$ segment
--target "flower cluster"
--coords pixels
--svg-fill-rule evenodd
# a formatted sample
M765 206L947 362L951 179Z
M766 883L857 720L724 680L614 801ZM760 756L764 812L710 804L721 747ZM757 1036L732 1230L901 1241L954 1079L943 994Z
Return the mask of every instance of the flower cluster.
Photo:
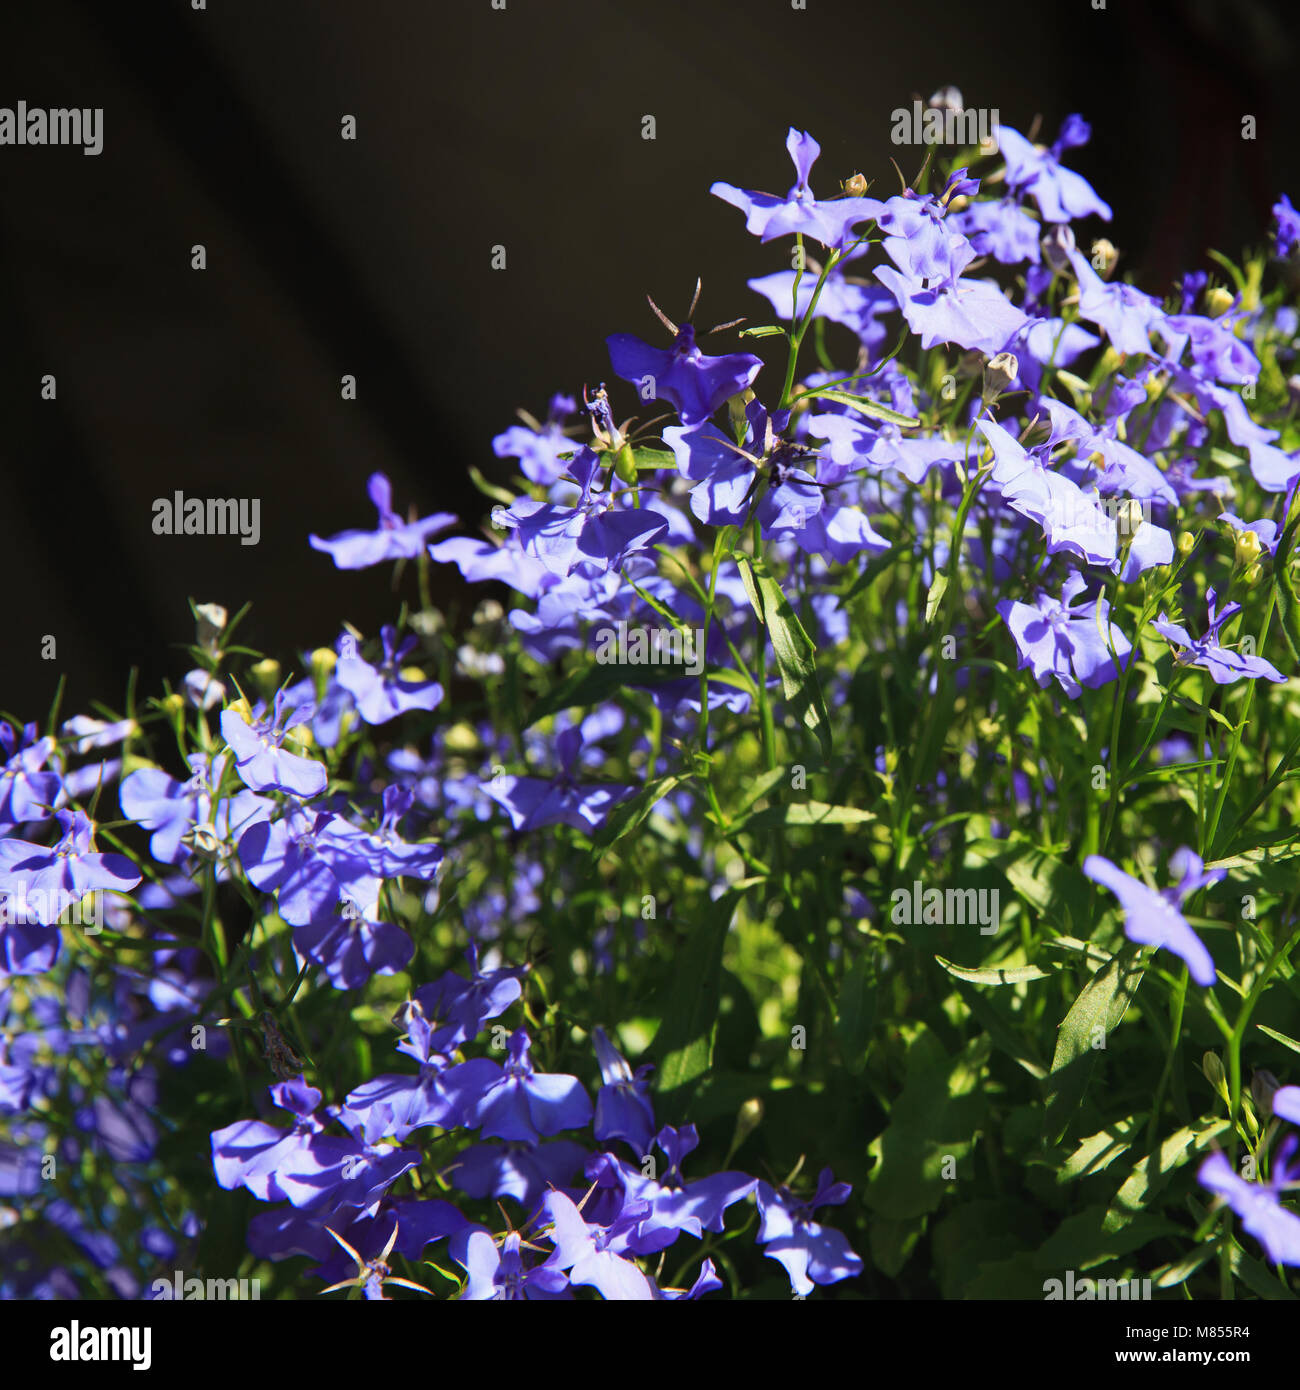
M519 464L509 488L474 475L495 505L479 530L446 513L400 518L386 476L367 481L378 524L309 543L339 568L414 567L421 601L374 634L334 628L289 671L234 644L239 618L203 604L182 687L118 719L0 726L0 1178L8 1296L149 1295L159 1264L198 1258L241 1190L261 1204L230 1259L311 1292L519 1299L851 1296L869 1279L897 1279L923 1234L932 1236L944 1291L987 1292L1035 1270L1033 1247L996 1261L975 1238L1002 1185L964 1210L946 1160L1000 1123L1026 1172L1059 1146L1085 1091L1060 1076L1121 1019L1141 976L1227 1042L1222 1124L1182 1130L1186 1157L1232 1130L1198 1174L1277 1264L1300 1264L1293 1135L1258 1182L1233 1166L1239 1142L1262 1161L1270 1139L1240 1086L1245 1022L1300 934L1286 877L1297 740L1257 738L1260 711L1293 723L1300 612L1294 569L1300 436L1283 367L1296 353L1297 313L1261 285L1265 254L1228 289L1194 273L1165 301L1114 278L1114 250L1075 230L1112 209L1070 164L1091 130L1072 115L1048 148L1002 126L998 149L879 198L856 175L837 196L814 196L815 139L789 131L795 181L784 196L713 184L761 244L790 242L791 265L749 283L780 322L702 330L656 311L664 336L612 333L593 372L618 384L555 397L492 441L497 458ZM440 565L483 592L457 632L427 598ZM1178 1057L1179 1035L1163 1041L1150 1133L1161 1125ZM1294 253L1300 219L1281 199L1272 254ZM1274 1088L1265 1119L1300 1121L1295 1086ZM919 905L905 936L882 908L897 893ZM1214 892L1230 876L1249 912L1230 922ZM943 906L992 892L983 926ZM634 630L650 639L607 661L608 633ZM1073 983L1055 1017L1036 982ZM1000 931L998 892L1014 900L1015 931ZM991 1048L1006 1068L977 1090ZM1243 1254L1223 1227L1224 1268ZM179 1140L210 1136L202 1162ZM1229 1023L1217 984L1240 1005Z

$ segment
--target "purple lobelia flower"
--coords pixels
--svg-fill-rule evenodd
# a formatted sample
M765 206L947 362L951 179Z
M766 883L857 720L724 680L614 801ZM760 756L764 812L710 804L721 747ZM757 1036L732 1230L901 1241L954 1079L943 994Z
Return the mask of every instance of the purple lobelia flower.
M764 1181L757 1182L757 1204L761 1219L757 1241L765 1247L764 1253L786 1267L794 1294L805 1296L819 1286L858 1276L863 1270L862 1259L849 1247L846 1237L840 1232L820 1225L812 1219L817 1206L844 1204L851 1192L850 1184L833 1182L831 1168L821 1170L815 1194L805 1201L798 1200L786 1187L776 1191Z
M1079 284L1079 316L1104 330L1117 352L1126 354L1149 355L1152 351L1149 333L1156 330L1166 331L1166 318L1159 301L1124 282L1105 282L1093 268L1087 257L1073 249L1067 255Z
M1037 265L1041 260L1040 224L1012 198L974 202L962 211L950 216L950 221L955 230L965 235L977 256L991 255L1002 264L1011 265L1026 263Z
M1280 257L1286 257L1300 242L1300 213L1293 207L1287 194L1282 194L1271 210L1275 221L1275 252Z
M24 922L50 927L89 893L99 890L129 892L143 880L130 859L118 853L99 853L94 850L94 823L81 811L62 810L55 813L64 835L51 848L14 838L0 840L0 899L4 900L4 919L7 925L21 916Z
M1158 467L1119 438L1113 423L1096 426L1063 402L1043 396L1039 405L1048 412L1052 424L1051 446L1069 440L1076 445L1080 459L1089 459L1104 466L1098 481L1101 490L1107 494L1122 491L1141 500L1159 500L1172 504L1177 504L1177 495Z
M412 1001L405 1006L407 1037L396 1049L420 1062L419 1074L382 1074L356 1087L348 1094L340 1111L340 1118L352 1127L361 1126L402 1142L415 1129L435 1125L445 1129L454 1128L462 1122L461 1110L442 1092L441 1077L449 1065L449 1058L434 1049L443 1044L433 1031L419 1004Z
M597 1094L593 1133L596 1140L602 1143L612 1139L623 1139L632 1146L637 1155L648 1154L654 1133L655 1120L649 1094L649 1074L654 1068L648 1063L634 1073L626 1060L610 1041L602 1029L598 1027L593 1030L592 1039L601 1072L602 1084Z
M379 514L379 528L370 532L355 530L345 531L325 541L312 534L308 540L312 548L331 554L337 567L343 569L358 569L393 560L418 558L427 543L428 537L456 523L459 518L447 513L438 513L417 521L405 522L393 511L391 485L385 474L376 471L368 480L367 491Z
M1015 192L1032 194L1045 222L1064 223L1093 214L1111 221L1112 210L1081 175L1063 166L1059 161L1065 149L1085 144L1090 137L1090 129L1078 114L1066 117L1057 140L1049 150L1035 147L1020 133L1005 125L998 128L998 147L1005 161L1007 186Z
M551 398L546 425L541 425L530 417L524 417L528 424L512 426L492 440L494 454L499 458L513 458L519 461L522 472L531 481L548 487L564 473L564 463L558 455L574 452L576 442L564 433L565 424L578 410L574 398L557 394Z
M1183 626L1168 621L1164 612L1150 624L1177 648L1176 659L1180 664L1198 666L1208 671L1216 684L1231 684L1244 677L1252 679L1264 678L1274 682L1284 682L1287 678L1264 658L1232 651L1217 644L1217 633L1227 621L1241 611L1241 603L1230 603L1220 610L1216 610L1216 592L1211 588L1207 593L1209 628L1203 639L1193 639Z
M742 1172L722 1172L687 1183L681 1175L681 1162L699 1143L696 1127L690 1123L679 1130L665 1125L654 1140L668 1158L668 1167L658 1181L610 1153L595 1153L587 1164L586 1175L595 1184L593 1201L587 1206L587 1215L603 1224L610 1224L633 1202L648 1204L627 1241L628 1250L641 1256L667 1249L683 1231L700 1240L705 1230L722 1233L726 1208L752 1194L758 1181Z
M953 343L991 356L1003 350L1011 340L1032 324L1031 317L1014 305L994 282L963 277L933 288L925 286L919 278L907 275L892 266L876 267L875 275L893 294L910 328L922 337L922 346L928 349L940 343Z
M603 570L617 569L627 556L646 550L663 539L668 529L665 517L647 508L618 507L614 494L601 489L603 469L598 455L584 445L569 464L566 477L577 483L581 493L575 506L545 503L526 497L494 515L501 525L515 530L526 553L543 564L548 572L564 577L584 561Z
M294 928L293 944L299 955L321 964L334 989L358 989L374 974L391 974L405 968L414 954L414 942L400 926L379 919L377 899L379 880L373 880L373 894L358 899L345 894L340 911L315 918Z
M1033 605L1009 600L999 601L997 609L1013 635L1020 655L1018 669L1030 668L1043 689L1054 676L1070 699L1078 699L1083 686L1096 688L1116 678L1132 649L1129 641L1109 619L1109 605L1104 596L1076 607L1074 602L1087 588L1087 580L1076 571L1065 581L1059 601L1039 592Z
M1216 1151L1201 1166L1198 1175L1200 1183L1223 1198L1242 1221L1243 1229L1260 1241L1273 1264L1300 1265L1300 1216L1280 1206L1280 1196L1283 1191L1300 1183L1300 1165L1294 1165L1293 1161L1299 1141L1292 1135L1285 1141L1274 1160L1270 1179L1266 1182L1252 1182L1240 1177L1225 1154Z
M747 218L746 230L766 242L786 235L803 234L829 248L842 249L852 238L850 228L877 217L882 205L877 199L863 197L848 197L822 202L816 199L809 184L810 171L820 154L820 146L810 134L797 132L792 126L787 135L786 145L797 174L797 181L783 199L770 194L740 189L719 180L711 186L710 192L744 212Z
M547 1191L566 1184L586 1163L589 1153L583 1145L571 1140L558 1139L541 1143L517 1141L500 1144L490 1143L472 1145L458 1153L450 1172L451 1179L459 1189L472 1198L511 1197L529 1211L533 1211Z
M973 193L978 187L978 180L967 179L965 169L954 171L941 195L929 196L921 195L910 189L885 201L876 221L885 234L883 249L904 276L931 288L953 284L975 257L975 249L961 232L946 222L947 205L952 198Z
M512 967L480 972L478 964L478 947L472 942L466 953L472 973L469 979L453 971L448 971L436 981L415 990L414 998L429 1019L439 1023L437 1048L453 1049L476 1037L487 1020L497 1017L519 999L522 993L521 977L526 973L526 967Z
M646 1277L627 1255L628 1243L641 1219L649 1213L649 1203L632 1201L609 1226L588 1224L578 1206L565 1194L553 1190L544 1200L543 1210L549 1223L542 1232L554 1245L553 1263L568 1272L570 1284L595 1287L605 1300L650 1300L655 1296Z
M55 771L41 771L57 746L53 737L38 738L37 724L29 723L18 733L7 721L0 722L0 791L0 824L18 825L46 821L60 790L60 777Z
M377 1146L371 1133L354 1130L345 1136L331 1134L315 1113L322 1094L299 1078L271 1086L270 1095L276 1104L296 1117L293 1126L286 1131L257 1121L241 1121L211 1133L214 1172L219 1185L228 1191L241 1184L262 1201L287 1201L300 1212L323 1214L328 1221L341 1212L355 1212L373 1206L397 1178L419 1164L419 1154L412 1150ZM317 1241L315 1253L328 1254L328 1241Z
M880 321L882 315L896 310L897 304L893 294L883 287L860 284L845 277L842 266L849 263L847 258L827 273L813 313L814 318L824 318L843 325L853 331L870 356L876 356L889 335L888 325ZM784 319L802 319L808 312L817 285L818 275L788 270L748 280L748 287L768 299L777 315Z
M708 419L726 400L749 389L764 363L753 354L704 355L696 343L694 326L687 322L678 329L671 349L658 349L630 334L614 334L606 340L614 372L622 379L638 385L643 399L664 399L675 408L684 426L696 425Z
M409 788L391 785L384 788L382 799L383 814L377 832L363 831L340 817L327 818L317 832L317 842L334 863L359 862L376 878L410 877L428 881L433 880L443 859L443 849L431 842L410 843L401 838L397 830L398 823L411 807L415 798Z
M711 1258L706 1258L702 1264L694 1284L689 1290L673 1289L663 1289L650 1277L650 1283L655 1297L660 1299L696 1301L706 1293L718 1290L724 1287Z
M215 754L194 753L187 756L192 776L184 784L157 767L140 767L124 778L119 788L119 803L124 814L142 827L153 832L150 842L151 855L161 864L178 864L185 858L188 848L186 841L200 827L210 830L217 840L224 844L238 838L254 820L268 816L274 804L248 790L217 799L229 755L222 751Z
M285 691L279 691L275 698L273 717L268 719L265 705L260 701L248 721L234 708L225 709L220 716L221 733L234 754L238 775L252 791L279 791L303 798L315 797L325 791L328 781L326 767L313 759L288 752L281 746L289 730L311 719L315 711L313 705L296 706L287 701Z
M509 1039L507 1060L504 1067L486 1058L473 1059L449 1069L443 1076L443 1092L462 1109L467 1127L480 1128L483 1136L516 1141L532 1141L586 1125L592 1117L592 1103L578 1078L561 1074L540 1074L535 1072L529 1055L530 1041L524 1029L517 1029Z
M1294 1085L1281 1086L1271 1097L1272 1112L1275 1116L1300 1125L1300 1086Z
M471 1227L455 1234L449 1243L449 1252L467 1271L468 1278L462 1298L473 1301L548 1300L571 1299L568 1276L560 1266L550 1260L543 1263L528 1263L524 1253L526 1243L518 1231L507 1232L499 1241L484 1227ZM539 1248L528 1244L529 1251Z
M342 688L351 694L362 717L369 725L385 724L408 710L432 710L440 704L445 693L439 682L401 678L400 669L402 661L417 645L414 635L399 644L395 627L384 625L381 630L383 660L378 667L372 666L360 656L355 638L346 633L340 640L340 657L334 669L334 678Z
M1202 859L1187 847L1181 847L1170 859L1169 868L1179 881L1174 886L1158 892L1125 873L1101 855L1090 855L1084 862L1083 871L1087 877L1107 888L1119 898L1124 914L1126 936L1137 944L1167 948L1186 962L1193 980L1203 986L1211 986L1216 978L1215 966L1208 950L1179 911L1181 903L1194 892L1220 881L1227 872L1221 869L1206 871Z
M556 748L560 762L560 772L552 779L499 775L485 786L486 794L508 811L514 830L533 830L550 824L565 824L589 834L604 824L614 806L636 792L636 787L611 783L578 783L573 774L583 741L581 729L570 727L556 737Z

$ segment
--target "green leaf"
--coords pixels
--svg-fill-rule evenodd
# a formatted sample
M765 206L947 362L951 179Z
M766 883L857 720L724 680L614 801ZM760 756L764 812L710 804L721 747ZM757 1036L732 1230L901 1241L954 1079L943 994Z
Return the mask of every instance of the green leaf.
M1050 977L1053 972L1033 965L1002 968L996 967L972 968L957 965L936 954L935 959L946 971L959 979L973 983L999 985L1017 983Z
M925 621L929 623L933 622L948 587L948 578L946 572L941 572L936 575L928 591L925 612Z
M785 335L787 330L778 325L762 325L741 330L737 336L744 338L751 337L755 338Z
M1147 1117L1144 1112L1123 1119L1104 1129L1080 1141L1074 1152L1059 1169L1056 1176L1057 1183L1062 1184L1103 1171L1130 1149L1134 1141L1141 1136L1142 1126Z
M880 404L872 399L833 389L827 388L800 393L794 400L817 399L824 399L848 406L867 417L905 427L919 426L921 422L918 418L910 417Z
M874 1264L888 1279L897 1277L919 1241L925 1226L924 1218L907 1221L894 1220L887 1217L878 1217L870 1223L868 1239L870 1253Z
M1230 1127L1230 1121L1225 1117L1197 1127L1184 1127L1163 1141L1156 1154L1145 1156L1136 1164L1113 1200L1104 1220L1105 1230L1115 1231L1133 1222L1151 1203L1152 1194L1166 1185L1173 1172L1186 1163L1200 1150L1208 1146L1214 1138Z
M846 1068L853 1074L858 1074L865 1067L869 1040L875 1021L877 1005L877 989L873 976L870 958L863 955L851 966L842 983L837 1002L834 1030L844 1055Z
M1099 1049L1094 1045L1099 1030L1104 1041L1121 1021L1144 973L1132 945L1127 945L1101 968L1086 984L1061 1025L1047 1087L1047 1112L1045 1118L1045 1140L1049 1146L1059 1143L1083 1097Z
M676 456L669 450L663 450L648 448L634 448L632 452L638 471L656 471L666 469L676 470L677 466Z
M1035 1261L1039 1269L1052 1271L1059 1276L1068 1270L1080 1272L1132 1253L1155 1240L1175 1236L1185 1236L1185 1229L1162 1215L1145 1211L1119 1230L1108 1230L1105 1225L1105 1212L1100 1206L1095 1205L1066 1219L1038 1251Z
M1072 926L1071 904L1075 913L1079 913L1090 897L1091 884L1079 870L1041 849L1024 841L997 841L991 840L971 840L967 845L965 863L969 869L989 864L999 869L1019 896L1054 925Z
M750 878L733 885L714 903L708 905L709 918L694 925L678 958L662 1012L662 1023L655 1035L653 1049L660 1059L657 1080L659 1094L669 1096L705 1074L711 1068L717 1028L723 948L732 920L744 892L764 880Z
M1280 1032L1257 1022L1255 1026L1269 1037L1282 1044L1291 1050L1300 1053L1300 1043Z
M769 632L782 680L784 694L793 715L817 737L824 758L829 760L833 751L829 719L815 665L816 649L777 581L767 571L761 560L750 561L748 557L735 552L735 558L752 605Z
M867 1150L876 1161L862 1195L867 1207L894 1220L906 1220L935 1210L955 1185L962 1191L961 1176L970 1177L969 1165L956 1179L948 1171L950 1158L960 1165L969 1157L989 1103L982 1085L990 1049L989 1039L979 1034L956 1056L948 1055L935 1035L923 1024L916 1024L908 1047L905 1082L890 1112L889 1124Z
M616 806L603 826L592 839L598 851L606 849L641 824L654 806L677 787L690 779L689 775L674 775L657 778L645 784L639 792Z
M780 826L840 826L859 825L874 820L874 813L865 809L834 805L818 801L785 803L765 808L732 822L730 829L734 832L743 829L749 831L768 830Z

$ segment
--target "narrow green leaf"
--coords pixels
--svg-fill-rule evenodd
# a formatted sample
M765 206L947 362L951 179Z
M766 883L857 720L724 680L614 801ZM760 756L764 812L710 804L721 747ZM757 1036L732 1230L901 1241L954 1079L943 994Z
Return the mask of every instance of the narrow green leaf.
M947 972L958 978L972 983L997 985L1012 984L1050 977L1053 972L1034 965L1003 968L992 967L982 968L970 968L957 965L936 954L935 959Z
M843 981L837 1002L834 1030L843 1052L847 1069L856 1076L865 1067L869 1040L875 1021L877 1005L877 988L873 977L871 960L865 955L858 958L850 968Z
M815 665L816 649L777 581L767 572L761 561L751 561L745 556L735 555L743 581L755 611L768 630L782 680L784 694L793 716L817 737L824 758L829 759L833 751L829 719Z
M1255 1026L1266 1035L1295 1052L1300 1053L1300 1043L1280 1032L1257 1022Z
M593 838L597 850L606 849L641 824L654 806L683 782L690 780L686 775L668 775L649 782L634 796L620 803L611 813L605 824Z
M905 427L914 427L920 425L920 420L893 410L871 399L846 392L832 389L822 389L801 393L795 400L824 399L848 406L867 417Z
M660 1060L656 1087L662 1096L676 1091L708 1072L712 1064L719 1009L721 968L724 944L736 910L745 891L763 880L750 878L733 885L715 903L708 905L708 919L695 924L681 953L665 1000L662 1023L654 1038L654 1051Z
M925 612L925 621L929 623L933 622L948 587L948 580L946 572L941 572L936 575L928 591Z
M1144 973L1132 946L1127 945L1087 982L1061 1025L1047 1087L1047 1111L1045 1119L1045 1141L1050 1146L1059 1143L1082 1099L1099 1049L1123 1017Z

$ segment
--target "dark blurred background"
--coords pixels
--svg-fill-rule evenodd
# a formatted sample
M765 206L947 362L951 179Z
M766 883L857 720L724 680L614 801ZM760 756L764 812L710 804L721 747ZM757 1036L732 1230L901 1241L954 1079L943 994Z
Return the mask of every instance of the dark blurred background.
M68 148L0 147L0 511L4 526L0 709L42 718L60 674L67 677L66 715L99 698L118 706L132 665L146 694L188 667L173 645L193 640L186 596L235 608L254 601L243 639L278 656L333 640L344 617L369 634L396 612L388 569L342 573L306 537L374 523L364 479L377 468L391 475L398 509L453 510L476 525L490 504L466 481L468 464L504 477L489 443L521 406L543 416L549 396L610 375L602 340L616 330L660 340L644 294L680 319L701 274L700 326L771 312L743 281L789 263L744 234L741 214L707 194L715 178L783 194L794 179L782 144L789 124L813 132L824 148L812 185L825 197L857 170L884 196L897 190L891 154L912 174L922 151L890 145L890 111L949 83L1026 134L1037 115L1047 141L1071 110L1093 122L1094 142L1071 158L1116 210L1108 234L1123 253L1119 271L1160 294L1211 245L1233 255L1263 238L1278 193L1300 194L1300 130L1291 101L1300 25L1296 0L1129 0L885 5L864 0L588 0L434 0L207 0L46 0L9 6L0 29L0 106L104 107L104 151L96 158ZM262 538L154 536L152 500L179 490L196 497L260 497ZM435 591L456 602L459 576L440 566ZM207 270L190 269L192 244L207 247ZM356 375L357 400L340 399L343 373ZM44 374L57 377L57 400L40 399ZM57 660L41 660L43 635L57 637ZM340 138L343 116L356 117L357 140ZM1256 140L1242 140L1243 116L1256 117ZM493 246L506 247L506 269L491 269ZM655 116L656 140L642 139L643 116ZM636 408L628 387L616 414Z

